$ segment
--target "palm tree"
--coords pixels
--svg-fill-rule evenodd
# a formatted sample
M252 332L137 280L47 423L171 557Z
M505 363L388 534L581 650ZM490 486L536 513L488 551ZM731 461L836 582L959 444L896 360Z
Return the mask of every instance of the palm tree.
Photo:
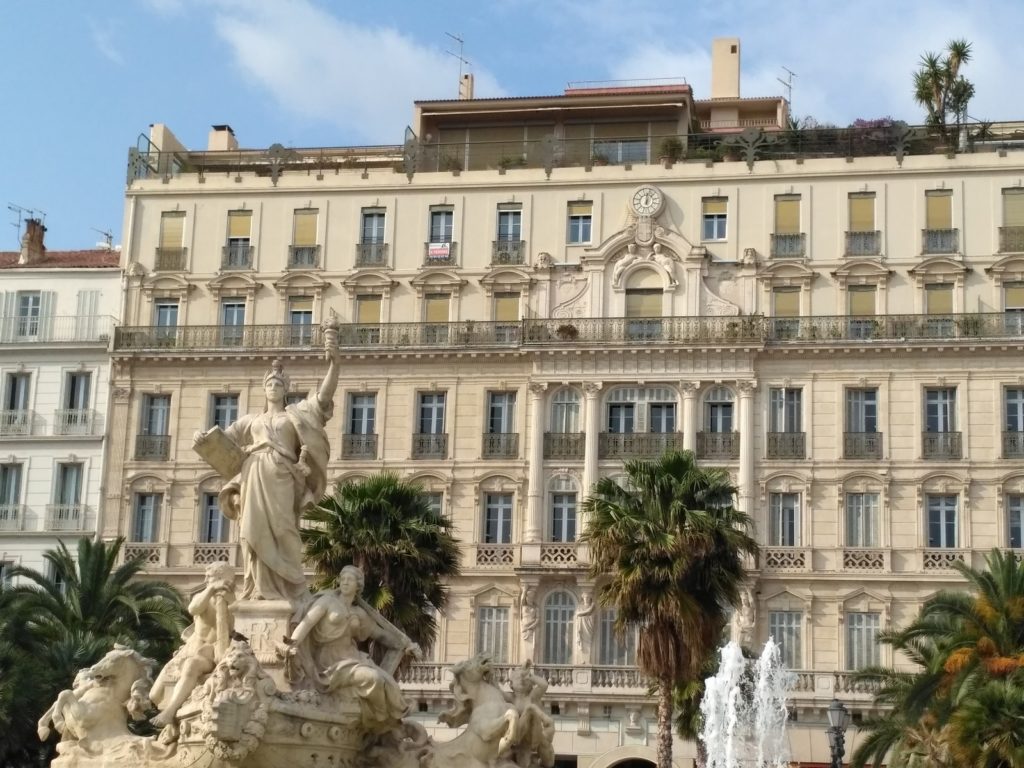
M451 535L452 523L447 517L431 508L418 485L401 480L396 474L384 472L360 481L340 483L332 496L327 496L307 512L306 521L312 524L302 530L307 560L317 571L317 588L331 587L344 565L354 564L362 569L366 578L365 599L413 640L425 649L434 643L437 633L436 613L444 608L448 595L447 581L459 574L459 541Z
M920 67L914 74L914 95L917 102L928 110L927 123L938 130L944 138L948 137L947 120L950 115L954 117L957 127L965 120L967 106L975 91L973 84L960 75L960 67L971 60L971 44L962 38L948 41L945 56L931 52L924 53L920 60Z
M610 478L601 478L582 507L589 520L581 540L590 543L592 575L607 579L598 590L601 605L617 608L615 628L620 635L637 626L641 628L637 660L642 671L656 682L658 694L658 768L671 768L672 751L673 691L675 687L700 678L706 661L724 631L729 607L738 605L740 587L745 578L744 555L757 553L757 545L748 533L750 519L732 506L736 490L725 470L699 468L692 452L668 452L658 461L626 461L626 483L621 486Z

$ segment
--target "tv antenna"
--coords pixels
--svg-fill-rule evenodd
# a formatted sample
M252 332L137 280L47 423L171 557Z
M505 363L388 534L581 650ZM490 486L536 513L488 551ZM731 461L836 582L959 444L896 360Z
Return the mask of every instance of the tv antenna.
M108 250L113 250L113 233L108 230L103 230L96 228L89 228L93 231L99 233L103 237L104 247Z
M11 226L15 228L17 233L17 241L20 248L22 225L26 219L38 219L42 222L45 222L46 213L38 209L33 209L16 204L8 202L7 209L15 214L17 221L11 222Z
M464 50L464 40L461 36L451 33L445 32L446 36L447 36L458 43L459 47L458 53L446 50L445 53L454 57L459 60L459 84L461 89L461 85L464 65L467 67L471 66L471 62L464 58L463 54Z
M787 102L789 102L790 112L792 115L792 100L793 78L797 76L793 71L784 66L780 67L788 74L786 80L776 77L777 81L781 83L786 90L787 96Z

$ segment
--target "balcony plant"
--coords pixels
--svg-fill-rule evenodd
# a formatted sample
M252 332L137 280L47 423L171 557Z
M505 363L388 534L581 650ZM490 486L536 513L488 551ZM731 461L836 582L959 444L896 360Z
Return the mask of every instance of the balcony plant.
M599 151L595 151L591 157L591 164L597 166L605 166L609 164L609 159L607 155Z
M566 323L558 326L556 330L556 334L558 338L564 341L574 341L578 338L579 334L578 328L572 324Z
M678 137L670 136L663 139L659 147L659 159L664 168L671 168L674 163L683 158L684 148L682 142Z
M510 168L519 168L527 166L525 158L521 155L509 156L507 155L500 157L497 164L500 171L504 171Z
M446 154L441 157L441 166L443 170L451 171L455 175L459 175L463 169L463 164L461 158L451 154Z

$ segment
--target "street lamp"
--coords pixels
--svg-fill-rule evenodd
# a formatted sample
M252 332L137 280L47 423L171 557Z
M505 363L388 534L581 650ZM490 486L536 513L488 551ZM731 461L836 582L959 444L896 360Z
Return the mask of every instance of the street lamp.
M829 726L827 730L830 747L831 761L831 768L842 768L842 763L845 752L845 733L849 724L850 717L847 709L843 703L834 698L830 704L827 711Z

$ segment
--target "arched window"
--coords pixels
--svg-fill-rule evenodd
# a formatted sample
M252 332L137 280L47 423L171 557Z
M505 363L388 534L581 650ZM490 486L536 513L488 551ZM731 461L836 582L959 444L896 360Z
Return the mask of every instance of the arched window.
M705 430L714 433L725 433L733 431L734 417L734 396L730 389L723 386L719 386L710 390L705 397Z
M580 396L578 391L570 388L562 388L552 398L550 431L554 433L580 433Z
M576 485L572 478L567 476L560 476L553 479L550 485L550 525L549 529L550 541L555 542L575 542L577 533L577 502L578 494Z
M548 596L544 604L544 637L543 664L571 664L572 657L576 603L572 595L563 591L557 591Z
M602 609L600 615L598 637L598 663L602 665L615 666L630 666L636 663L637 636L635 630L629 631L623 639L615 634L614 625L617 614L617 610L613 608Z

